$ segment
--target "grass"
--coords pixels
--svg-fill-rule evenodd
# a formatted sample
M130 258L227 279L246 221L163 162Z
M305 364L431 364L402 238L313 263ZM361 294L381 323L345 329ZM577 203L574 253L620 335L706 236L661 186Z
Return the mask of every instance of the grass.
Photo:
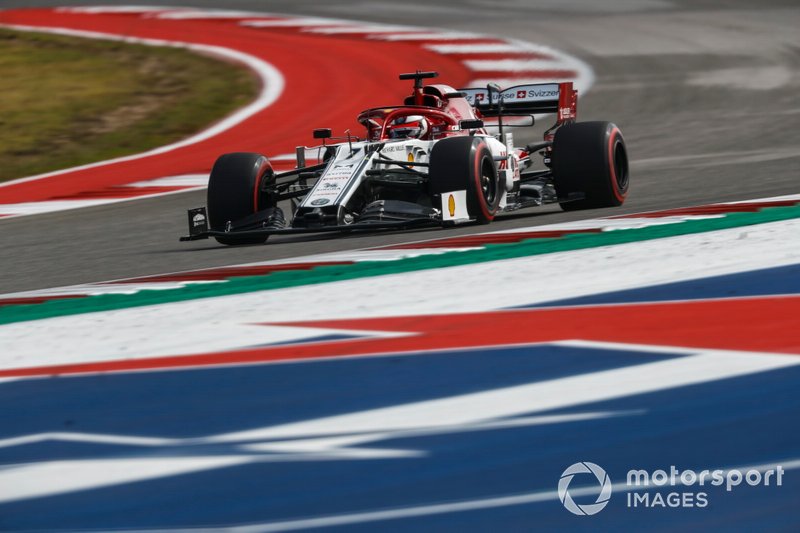
M177 141L199 131L254 99L259 89L258 80L244 67L184 50L6 30L0 28L0 181L32 175L140 152Z

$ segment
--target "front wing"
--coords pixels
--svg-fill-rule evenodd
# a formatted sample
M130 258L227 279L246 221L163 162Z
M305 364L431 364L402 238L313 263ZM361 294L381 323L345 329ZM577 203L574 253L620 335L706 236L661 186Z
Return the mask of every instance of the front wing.
M266 237L274 235L284 235L318 233L336 233L363 232L383 230L398 230L442 226L442 221L435 219L410 219L399 221L367 222L344 225L310 227L264 228L244 230L216 231L205 228L197 230L190 225L190 235L180 236L180 241L189 241L205 239L212 237L236 237L247 238Z

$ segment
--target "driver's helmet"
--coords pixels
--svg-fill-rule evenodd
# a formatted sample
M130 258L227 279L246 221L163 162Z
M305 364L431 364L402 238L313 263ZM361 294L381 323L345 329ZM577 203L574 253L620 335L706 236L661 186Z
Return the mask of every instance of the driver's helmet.
M400 117L392 121L387 129L389 138L393 139L412 138L421 139L428 133L428 121L422 115L410 115L408 116Z

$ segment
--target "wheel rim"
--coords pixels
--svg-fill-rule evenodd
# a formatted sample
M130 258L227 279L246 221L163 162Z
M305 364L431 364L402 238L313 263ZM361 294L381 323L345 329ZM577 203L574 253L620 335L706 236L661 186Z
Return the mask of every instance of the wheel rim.
M616 180L616 185L619 191L624 191L627 189L629 180L627 154L623 142L618 139L615 144L613 152L614 156L614 160L613 161Z
M481 167L480 185L482 194L487 206L491 207L493 205L497 192L497 183L494 175L492 162L485 158L484 157Z

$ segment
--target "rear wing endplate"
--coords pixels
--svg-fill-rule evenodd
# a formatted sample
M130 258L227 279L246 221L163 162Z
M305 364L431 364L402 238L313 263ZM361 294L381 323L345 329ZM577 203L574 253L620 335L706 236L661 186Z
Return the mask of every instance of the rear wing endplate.
M522 115L558 113L558 121L575 120L577 111L577 91L573 89L573 82L557 83L528 84L510 87L499 92L485 88L474 88L460 89L469 103L485 117L495 117L501 114L500 101L502 96L502 115Z

